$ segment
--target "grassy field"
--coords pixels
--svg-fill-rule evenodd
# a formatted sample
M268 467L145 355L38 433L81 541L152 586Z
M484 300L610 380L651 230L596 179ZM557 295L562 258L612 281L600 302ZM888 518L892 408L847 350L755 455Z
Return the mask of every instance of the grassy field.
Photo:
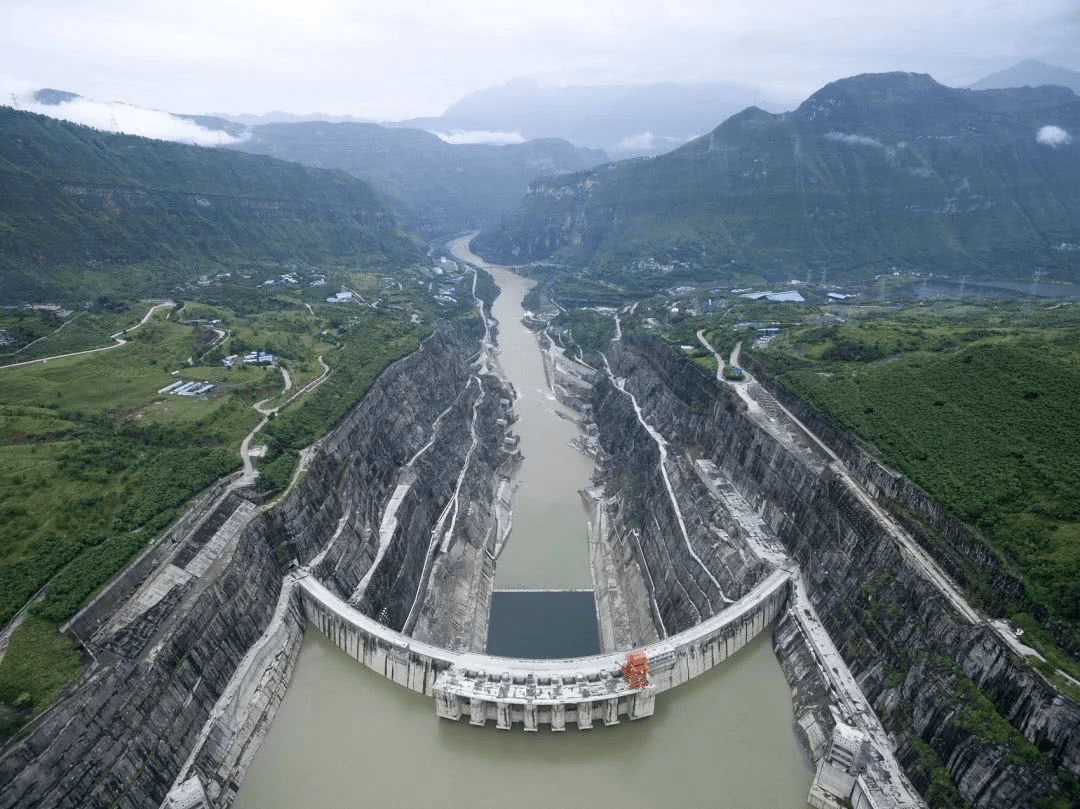
M450 306L433 301L434 284L419 270L395 275L344 272L321 286L265 286L266 277L235 277L219 285L178 290L176 308L159 311L144 325L127 333L128 344L106 351L0 370L0 625L29 604L29 613L13 632L9 649L0 665L0 735L9 734L53 699L64 680L77 670L77 657L55 630L58 624L76 612L96 591L175 520L191 497L240 465L239 443L262 418L251 406L259 401L277 405L323 373L319 357L333 370L323 384L285 406L260 438L271 450L259 463L261 486L272 491L283 487L292 476L298 452L332 427L390 362L415 349L435 318L472 316L471 275L441 276L439 285L456 284L460 305ZM0 329L22 325L23 341L45 335L28 353L42 357L107 344L108 335L138 322L151 304L105 302L95 308L74 312L59 333L55 316L32 310L0 313ZM176 380L207 381L217 386L209 394L191 398L157 391ZM256 350L273 353L275 366L221 365L221 357ZM358 290L367 303L327 305L325 297L341 285ZM283 367L289 372L294 388L283 394Z
M10 312L0 317L0 330L7 331L15 341L10 345L0 348L0 365L8 364L75 351L112 345L111 336L136 325L153 303L118 304L110 301L107 308L99 304L72 312L61 318L47 311L34 310Z
M1075 413L1080 396L1080 307L1013 304L914 306L887 313L881 312L832 326L812 326L787 331L761 354L773 379L795 391L816 410L831 415L874 448L886 462L903 472L978 531L1023 576L1036 600L1047 607L1054 618L1080 627L1080 446Z
M175 517L184 501L239 464L238 443L258 420L247 404L260 387L258 378L199 400L161 395L157 390L175 380L169 369L184 368L197 338L191 326L167 320L161 312L133 334L128 344L109 351L1 370L0 405L0 511L5 517L0 528L0 618L5 622L37 589L62 569L35 611L57 621L65 617ZM271 372L259 370L250 375L270 379ZM279 378L272 378L273 390L280 386Z
M0 665L0 736L10 736L28 719L50 704L68 680L78 672L80 656L72 648L70 639L60 634L52 622L33 616L27 616L13 637Z

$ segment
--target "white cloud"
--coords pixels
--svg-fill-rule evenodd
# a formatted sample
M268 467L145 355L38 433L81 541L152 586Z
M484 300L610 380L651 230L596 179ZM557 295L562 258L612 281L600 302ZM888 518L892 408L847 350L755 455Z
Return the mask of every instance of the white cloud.
M631 135L625 137L612 147L612 152L648 151L653 149L655 145L655 138L652 132L645 132L637 134Z
M57 104L42 104L34 98L35 87L29 82L0 77L0 102L17 109L36 113L102 130L203 146L234 144L246 140L249 135L233 136L223 131L209 129L194 122L163 111L142 108L119 102L101 102L79 97Z
M848 134L835 131L827 132L825 136L828 139L849 144L869 146L880 148L885 148L883 143L875 138L871 137L854 134Z
M506 132L475 130L454 130L449 132L432 131L431 133L447 143L457 145L470 144L503 145L519 144L525 142L523 136L517 132Z
M1068 145L1072 143L1072 137L1067 131L1060 127L1052 125L1048 125L1040 128L1036 136L1037 143L1057 148L1056 147Z

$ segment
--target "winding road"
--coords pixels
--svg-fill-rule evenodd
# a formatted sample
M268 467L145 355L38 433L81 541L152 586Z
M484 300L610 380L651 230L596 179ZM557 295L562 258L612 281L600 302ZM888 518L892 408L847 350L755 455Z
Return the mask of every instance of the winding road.
M151 307L137 324L110 335L110 339L116 342L112 345L80 351L65 353L37 359L23 361L6 365L0 366L0 370L8 368L20 367L37 363L47 363L48 361L112 350L124 345L129 342L122 337L125 333L141 326L146 323L156 310L163 308L171 308L177 305L172 301L165 301Z
M323 370L320 376L298 390L285 401L273 408L265 405L276 397L270 397L254 404L252 408L262 415L262 419L243 440L240 447L240 453L243 464L243 474L232 486L236 488L252 485L258 476L251 458L251 442L254 437L268 422L271 416L302 395L322 384L330 374L331 370L323 360L323 355L319 355L317 359ZM287 393L293 386L292 380L286 368L279 366L283 376L283 388L279 395Z

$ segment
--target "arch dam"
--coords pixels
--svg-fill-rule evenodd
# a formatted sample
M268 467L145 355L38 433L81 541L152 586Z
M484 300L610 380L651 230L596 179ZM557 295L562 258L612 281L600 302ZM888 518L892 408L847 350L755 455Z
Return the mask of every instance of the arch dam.
M506 658L477 653L453 652L408 637L357 611L311 575L301 574L294 583L305 617L349 655L400 685L434 698L437 715L454 721L467 717L470 724L483 726L493 719L496 728L507 729L519 722L526 731L537 731L540 724L550 724L552 730L563 731L569 722L583 730L598 722L613 726L623 715L633 720L652 715L657 695L717 666L757 636L783 610L792 586L793 572L783 569L775 571L737 602L698 625L641 649L648 661L647 685L632 686L624 676L625 653L612 653L560 660Z

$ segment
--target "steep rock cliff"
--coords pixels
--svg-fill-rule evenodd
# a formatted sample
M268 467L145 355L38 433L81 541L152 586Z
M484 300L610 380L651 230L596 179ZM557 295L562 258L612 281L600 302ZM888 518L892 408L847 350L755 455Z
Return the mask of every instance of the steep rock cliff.
M300 614L282 595L283 576L290 566L311 564L340 591L350 591L378 557L378 532L402 468L430 442L428 464L417 477L414 509L399 511L400 523L430 535L441 506L455 490L474 498L477 514L493 515L495 469L504 460L506 392L496 378L475 376L470 364L484 330L478 320L440 327L420 350L391 366L337 428L311 450L304 478L280 504L258 510L242 491L224 494L205 517L184 522L187 530L159 551L161 561L141 579L120 576L100 603L109 607L79 624L96 632L84 641L93 661L79 681L0 755L0 807L159 807L179 775L199 775L214 805L228 805L260 733L281 698L302 634ZM423 564L403 564L400 575L369 608L381 612L386 604L417 600L423 581ZM427 595L450 611L466 609L484 577L472 576L464 589L443 575L432 585L443 588ZM442 413L450 420L455 410L467 413L477 429L435 428ZM397 533L383 557L392 557L395 545L417 544L417 537ZM485 540L491 530L463 519ZM252 706L241 705L249 688L255 688ZM483 554L473 554L478 569L484 570ZM471 454L477 462L463 468L463 459ZM474 406L483 388L485 406Z
M779 419L751 420L729 388L717 385L658 339L628 335L608 353L615 376L632 380L647 406L650 421L672 446L685 446L714 463L763 517L802 568L809 597L860 686L890 732L900 739L901 760L913 781L935 806L967 801L974 807L1031 807L1052 794L1061 772L1078 773L1080 709L1009 649L987 623L971 624L958 614L894 540L821 450L794 434L778 441ZM605 417L611 386L597 385L597 420L605 447L611 447L615 464L608 474L614 479L629 472L635 453L651 453L650 440L629 430L630 420Z

